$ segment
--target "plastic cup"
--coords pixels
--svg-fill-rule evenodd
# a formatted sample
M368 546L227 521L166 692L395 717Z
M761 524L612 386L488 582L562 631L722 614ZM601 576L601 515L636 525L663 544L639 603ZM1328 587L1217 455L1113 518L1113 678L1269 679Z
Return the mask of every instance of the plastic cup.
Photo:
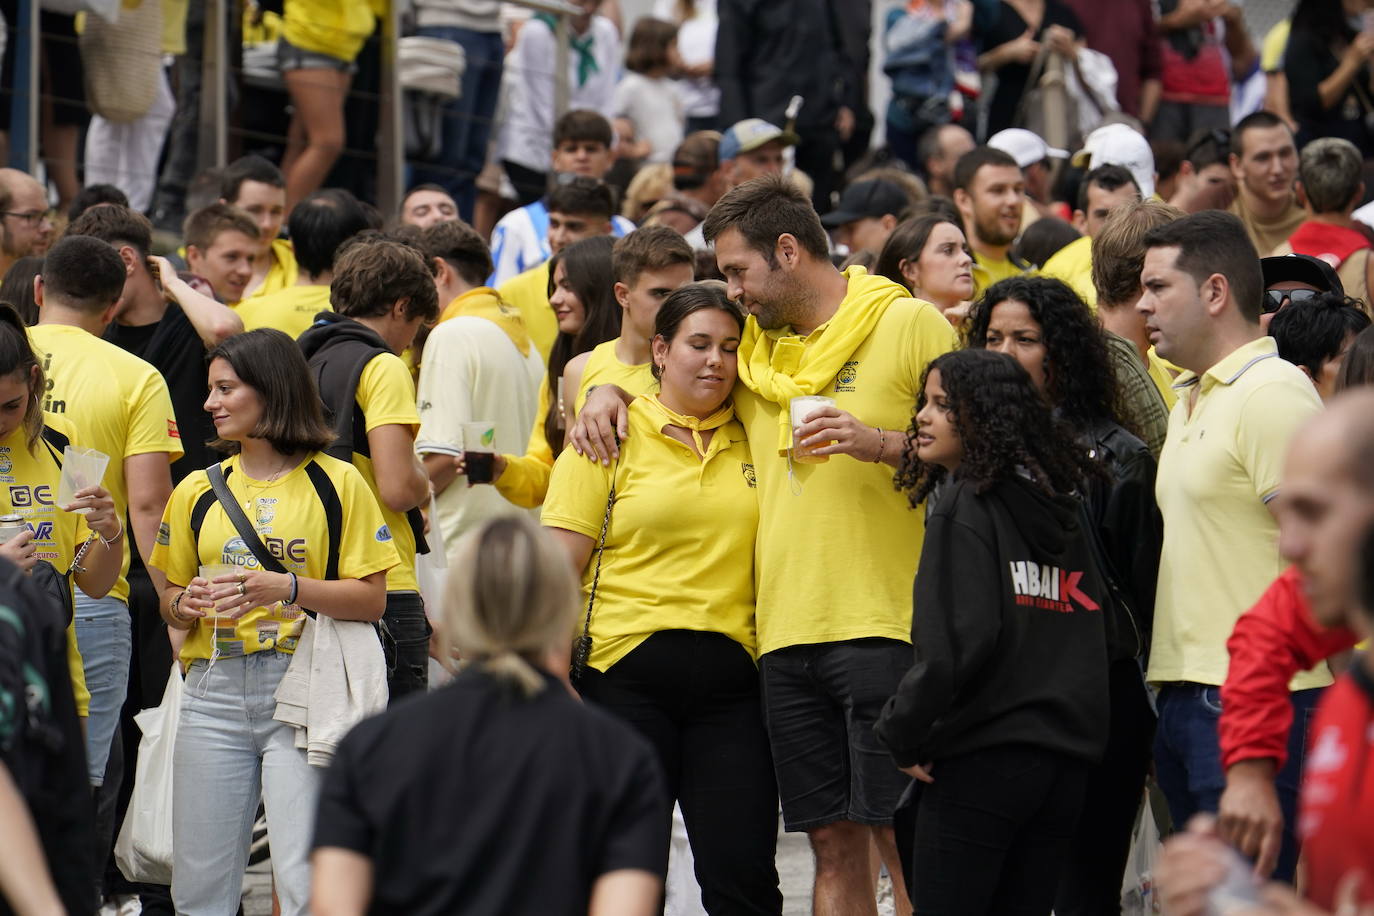
M76 492L91 486L101 484L110 457L96 450L68 445L64 450L63 463L58 487L57 504L60 508L74 502ZM90 512L90 508L80 508L73 511L79 514L86 514Z
M494 479L494 462L496 453L495 440L495 425L493 421L472 421L461 424L466 474L469 486L477 484L491 484Z
M804 424L811 415L825 408L836 405L834 399L822 396L801 396L790 399L790 416L793 432L792 458L795 463L823 463L828 461L828 455L815 455L812 450L800 446L796 438L795 430Z
M198 570L198 576L210 583L211 590L221 586L213 582L215 578L240 572L240 567L230 564L202 564ZM231 636L236 626L238 621L221 615L217 607L206 610L205 623L215 630L218 638L218 631L226 629Z

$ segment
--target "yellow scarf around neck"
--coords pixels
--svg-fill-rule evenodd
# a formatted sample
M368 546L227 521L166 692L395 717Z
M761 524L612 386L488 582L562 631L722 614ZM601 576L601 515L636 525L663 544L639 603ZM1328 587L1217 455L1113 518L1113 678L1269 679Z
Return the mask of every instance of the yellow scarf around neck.
M890 304L911 294L901 286L881 276L870 276L863 267L853 266L844 272L848 285L848 290L836 313L810 335L811 342L795 334L764 331L752 316L747 323L739 349L739 377L746 386L764 398L780 406L778 452L784 454L791 446L790 400L795 397L818 394L830 385L844 364L870 335Z
M439 320L441 322L460 316L481 318L496 324L512 341L523 356L529 356L531 341L523 319L518 310L504 301L495 289L483 286L471 290L454 298L443 311Z
M701 437L701 432L715 430L734 419L734 404L728 400L710 415L704 418L680 414L663 404L657 393L640 398L649 410L655 414L660 421L659 428L665 425L670 425L686 429L690 432L699 454L705 459L707 453L707 449Z

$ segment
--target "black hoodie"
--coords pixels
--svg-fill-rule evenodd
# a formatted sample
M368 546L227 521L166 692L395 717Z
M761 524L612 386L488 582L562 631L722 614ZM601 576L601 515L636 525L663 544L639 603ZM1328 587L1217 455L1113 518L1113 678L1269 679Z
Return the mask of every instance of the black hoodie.
M899 766L918 765L998 745L1032 745L1092 761L1102 756L1108 731L1107 653L1102 609L1107 595L1080 523L1082 509L1073 497L1050 497L1026 479L1001 481L980 496L969 483L957 480L947 487L929 517L915 585L912 637L916 659L874 728Z

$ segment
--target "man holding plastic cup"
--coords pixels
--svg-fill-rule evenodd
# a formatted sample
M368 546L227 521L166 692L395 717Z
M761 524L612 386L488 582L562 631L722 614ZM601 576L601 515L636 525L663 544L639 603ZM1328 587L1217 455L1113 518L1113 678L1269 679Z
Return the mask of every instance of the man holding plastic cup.
M739 351L739 381L733 393L735 409L750 438L761 512L757 548L757 631L765 711L787 830L807 832L816 858L815 913L828 915L873 905L873 875L868 849L875 838L899 891L903 890L891 825L892 813L908 779L896 769L872 732L873 723L910 664L911 590L923 532L922 519L891 486L927 363L957 343L941 312L896 284L856 267L841 273L831 265L826 233L807 198L778 178L763 177L735 187L718 202L703 225L733 297L751 313ZM615 434L627 435L623 401L606 385L590 395L569 438L577 450L607 460L616 453ZM792 399L810 396L833 398L834 405L812 404L800 425L793 426Z

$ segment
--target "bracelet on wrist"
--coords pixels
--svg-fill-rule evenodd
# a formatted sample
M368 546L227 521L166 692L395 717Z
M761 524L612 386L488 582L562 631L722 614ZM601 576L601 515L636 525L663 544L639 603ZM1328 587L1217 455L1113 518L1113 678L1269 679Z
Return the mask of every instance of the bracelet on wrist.
M121 539L124 533L124 527L122 521L116 519L119 526L118 530L112 537L108 538L96 531L104 547L109 548Z
M299 582L297 575L293 572L288 571L287 575L289 576L291 581L289 595L285 603L287 607L293 605L297 602Z
M881 463L883 456L885 444L885 432L882 427L876 427L879 437L878 451L872 463Z
M183 623L187 622L191 619L181 614L180 609L180 602L185 598L190 589L184 589L172 599L170 606L170 612L172 617L179 622Z

